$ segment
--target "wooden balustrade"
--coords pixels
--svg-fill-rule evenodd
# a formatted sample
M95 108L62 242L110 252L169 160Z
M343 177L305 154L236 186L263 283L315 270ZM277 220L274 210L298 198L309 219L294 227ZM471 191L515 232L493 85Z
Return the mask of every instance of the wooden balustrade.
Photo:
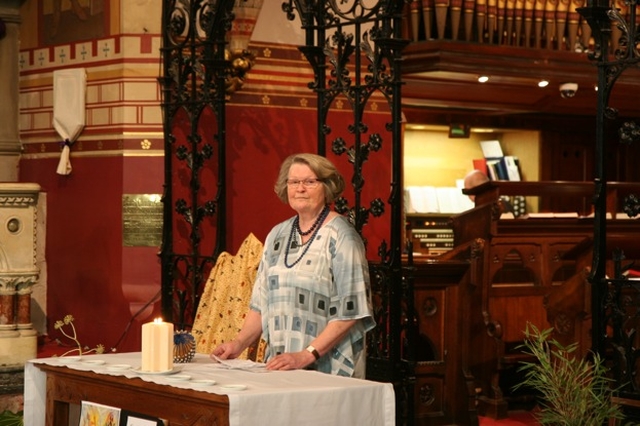
M588 215L591 211L583 211L591 207L591 200L595 193L595 187L593 182L579 181L524 181L520 182L510 181L490 181L476 187L464 190L463 193L475 196L476 205L494 202L500 195L512 196L516 195L541 197L540 210L560 212L568 211L577 212L581 215ZM626 197L632 194L640 194L640 183L634 182L608 182L606 192L607 213L611 215L611 219L616 219L616 213L622 212L624 202ZM562 199L567 207L560 210L551 209L547 206L554 207L559 205L556 199Z

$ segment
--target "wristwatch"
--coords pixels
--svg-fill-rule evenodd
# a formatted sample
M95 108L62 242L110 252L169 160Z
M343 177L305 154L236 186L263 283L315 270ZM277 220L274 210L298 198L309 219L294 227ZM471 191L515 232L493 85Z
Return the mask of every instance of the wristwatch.
M320 355L318 351L311 345L309 345L306 349L306 351L310 352L314 357L316 361L317 360L320 358Z

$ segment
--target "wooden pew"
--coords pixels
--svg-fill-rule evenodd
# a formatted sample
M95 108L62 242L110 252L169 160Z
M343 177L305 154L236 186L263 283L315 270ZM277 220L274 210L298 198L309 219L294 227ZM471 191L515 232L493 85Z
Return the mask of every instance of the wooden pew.
M458 424L477 425L478 421L476 404L477 394L471 364L476 362L473 356L480 342L484 327L472 318L481 316L478 305L472 302L480 297L485 242L481 239L475 239L457 247L436 261L425 257L413 260L409 257L404 257L404 263L407 268L406 284L412 288L413 310L404 309L406 327L403 332L414 345L403 348L403 357L415 366L412 404L414 416L407 424L426 425ZM384 287L375 279L377 275L373 273L372 285L374 296L374 310L376 310L376 292ZM371 377L368 363L367 374Z
M514 377L519 363L525 358L519 349L527 323L531 322L541 329L554 326L555 338L565 344L579 342L582 353L590 349L590 294L587 280L591 261L593 229L593 218L500 219L500 209L497 203L500 195L533 195L542 192L545 196L588 197L593 189L592 184L581 182L567 184L531 182L489 182L475 192L477 207L450 218L454 234L454 247L462 246L476 238L481 238L486 241L481 289L476 293L475 306L470 310L477 313L470 321L484 325L483 339L477 343L470 365L479 391L478 413L496 418L506 417L509 404L517 396L511 392L512 385L505 378ZM628 257L640 259L636 242L640 234L640 221L615 219L615 213L607 226L607 247L621 247ZM619 207L621 194L634 189L640 191L640 185L622 185L609 187L608 204L613 213Z

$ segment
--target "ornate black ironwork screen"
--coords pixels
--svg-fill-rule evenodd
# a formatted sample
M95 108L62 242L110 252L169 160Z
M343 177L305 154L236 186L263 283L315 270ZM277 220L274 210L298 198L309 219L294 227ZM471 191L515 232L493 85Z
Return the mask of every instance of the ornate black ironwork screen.
M224 249L225 239L225 110L226 100L225 87L230 65L225 59L225 36L231 25L234 0L203 1L172 0L163 2L163 44L162 48L163 76L159 79L162 86L165 146L164 230L161 254L162 270L162 311L164 319L170 319L180 327L191 326L206 277L206 273ZM217 181L205 189L200 186L206 172L208 182ZM215 224L207 224L215 218Z
M625 273L631 265L625 263L625 253L618 247L607 247L606 210L607 178L605 168L609 130L618 126L617 132L622 143L637 143L640 139L640 127L633 121L618 119L622 115L609 104L615 84L625 71L632 67L636 67L640 61L639 43L640 35L637 23L638 0L615 2L617 8L612 8L608 0L588 0L587 7L581 8L580 12L587 20L591 28L596 46L589 56L596 63L598 71L598 97L596 123L595 157L596 161L594 206L595 210L592 270L589 279L592 286L592 349L602 355L612 354L616 384L626 396L640 400L640 384L636 373L640 356L637 330L640 323L640 286L637 281L630 281ZM636 216L640 210L640 204L636 195L630 195L625 201L624 211L631 217ZM612 49L612 29L617 29L621 35L616 48ZM608 249L614 262L613 275L607 273Z
M410 269L402 266L402 225L401 74L401 54L408 41L401 38L403 0L351 1L319 0L288 0L283 3L283 9L290 20L298 14L305 34L305 45L300 48L313 69L315 79L308 85L317 95L317 152L326 156L327 149L350 164L354 199L341 198L336 203L336 211L349 217L361 235L366 234L365 227L371 218L388 218L389 235L378 248L380 260L372 263L378 329L368 337L368 378L394 383L398 400L398 416L412 419L412 365L402 352L404 329L403 319L411 312L403 312L402 306L412 306ZM162 315L182 326L191 326L205 280L205 275L224 248L225 200L225 82L229 74L229 64L224 55L226 34L233 19L234 0L205 1L169 0L163 2L163 73L162 77L165 149L164 233L161 253L162 269ZM371 155L381 150L383 143L388 144L391 157L390 187L377 188L373 197L364 204L365 166ZM386 142L380 133L370 133L365 111L373 96L382 97L388 106L389 118L385 128L391 140ZM329 141L332 131L328 117L338 97L348 106L352 119L348 126L349 139L335 136ZM201 188L204 174L215 179L215 192L211 195L211 188Z

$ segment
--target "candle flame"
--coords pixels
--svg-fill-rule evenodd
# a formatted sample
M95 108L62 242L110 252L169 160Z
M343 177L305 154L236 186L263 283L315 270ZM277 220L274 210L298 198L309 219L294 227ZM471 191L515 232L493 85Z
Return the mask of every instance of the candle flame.
M161 323L163 322L162 318L156 318L155 320L154 318L154 323Z

